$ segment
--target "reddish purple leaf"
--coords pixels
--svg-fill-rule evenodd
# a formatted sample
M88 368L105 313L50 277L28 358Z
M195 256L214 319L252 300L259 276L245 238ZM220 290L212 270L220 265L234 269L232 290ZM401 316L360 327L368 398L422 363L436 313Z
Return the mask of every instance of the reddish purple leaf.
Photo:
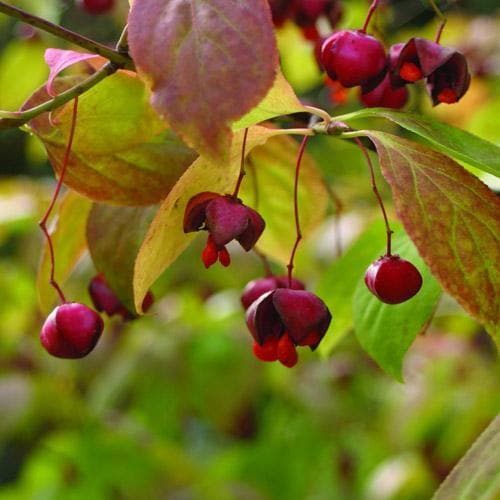
M370 131L366 133L375 144L379 157L382 173L391 186L398 214L420 254L445 289L473 316L485 325L499 345L500 280L498 263L500 259L500 200L488 187L450 158L427 147L387 133Z
M152 91L152 104L158 113L167 119L174 129L188 144L204 155L221 158L228 154L231 138L230 124L247 113L262 100L273 84L277 72L278 57L268 0L259 0L230 2L223 0L142 0L134 3L129 16L129 43L134 62L143 78L150 84Z
M70 50L65 50L50 48L45 51L44 57L50 71L46 86L47 92L50 96L55 96L56 92L53 88L53 83L58 74L68 67L76 63L99 57L101 57L95 54L82 53Z

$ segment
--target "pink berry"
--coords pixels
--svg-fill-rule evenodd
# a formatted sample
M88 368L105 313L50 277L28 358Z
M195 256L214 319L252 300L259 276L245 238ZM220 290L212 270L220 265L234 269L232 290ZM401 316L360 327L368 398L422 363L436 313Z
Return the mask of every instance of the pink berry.
M122 303L108 283L102 273L100 273L92 278L88 288L89 294L96 310L100 312L104 312L110 317L116 314L120 315L125 320L130 320L135 318L136 316L127 309ZM151 307L154 302L154 297L152 293L148 292L143 300L142 308L144 312L147 312Z
M283 25L287 19L291 16L293 8L293 3L289 0L268 0L270 6L272 17L273 22L276 27L279 27Z
M365 93L360 93L360 100L366 107L384 107L396 109L402 108L408 102L408 90L404 87L393 88L391 84L391 80L389 75L386 75L379 85L369 92Z
M391 304L398 304L406 301L413 297L420 289L422 285L422 276L416 267L410 262L400 258L398 255L386 255L373 262L368 268L365 274L365 283L369 290L384 303Z
M114 4L114 0L79 0L80 6L90 14L96 15L105 13L109 11L113 8Z
M104 312L109 316L116 314L123 305L114 292L110 287L102 274L98 274L92 278L88 288L89 294L97 311Z
M74 359L83 357L92 351L100 337L103 330L103 323L102 319L97 312L82 304L78 303L64 303L53 310L47 318L41 330L40 339L43 346L50 354L57 357Z
M374 87L383 77L386 69L387 59L384 48L380 41L375 38L360 31L350 31L344 30L333 34L323 42L321 53L321 61L323 67L332 80L338 80L345 87L352 87L361 85L369 89Z

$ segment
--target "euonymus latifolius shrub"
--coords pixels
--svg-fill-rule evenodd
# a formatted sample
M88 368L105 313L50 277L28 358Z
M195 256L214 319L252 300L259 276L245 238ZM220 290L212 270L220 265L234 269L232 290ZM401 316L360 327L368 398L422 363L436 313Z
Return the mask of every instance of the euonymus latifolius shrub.
M500 151L496 146L459 129L414 113L409 95L427 92L430 106L453 107L465 96L472 80L465 54L440 42L446 20L433 4L438 22L434 40L415 36L402 40L383 30L388 8L373 0L361 25L347 26L349 5L336 0L244 1L134 0L131 4L127 25L114 49L72 33L71 40L87 51L48 49L44 55L50 70L48 82L33 94L18 112L1 112L1 127L26 127L42 141L58 178L54 196L40 224L47 241L40 268L39 289L47 319L41 330L41 343L51 355L70 359L85 356L96 346L104 327L98 312L67 299L57 279L63 282L87 247L98 272L87 287L96 311L132 321L152 307L151 286L201 232L207 233L200 260L191 262L200 271L219 264L236 273L247 255L234 263L231 253L251 252L262 260L263 276L255 276L241 294L248 328L248 347L258 359L294 367L298 361L297 346L328 353L345 334L354 329L362 347L389 373L400 379L402 358L416 336L426 329L443 289L484 326L498 344L498 312L499 202L493 191L461 164L473 166L479 175L500 173ZM302 244L326 218L329 199L341 210L334 183L338 155L328 159L329 171L320 170L305 148L320 136L336 145L347 142L358 148L367 165L366 177L358 180L371 188L379 209L384 247L367 251L346 274L342 267L355 256L349 248L315 286L295 263ZM293 26L300 33L337 96L355 86L360 102L346 114L332 114L334 107L301 102L281 70L275 33ZM62 184L68 188L53 232L46 228ZM78 5L92 14L109 13L115 2L83 1ZM391 191L394 210L385 209L386 190L377 189L377 166ZM377 117L378 129L355 128L360 118ZM61 77L60 72L78 62L85 66L84 71ZM73 246L58 260L65 243L64 232L73 236ZM0 11L14 16L19 10L0 4ZM45 27L65 39L66 34L48 23ZM379 239L365 239L367 249ZM291 136L302 138L300 145Z

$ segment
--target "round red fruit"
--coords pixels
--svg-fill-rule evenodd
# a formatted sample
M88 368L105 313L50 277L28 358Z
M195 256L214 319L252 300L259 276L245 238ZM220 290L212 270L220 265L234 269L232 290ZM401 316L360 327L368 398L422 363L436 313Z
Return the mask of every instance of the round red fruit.
M410 262L400 258L398 255L382 256L370 265L365 274L365 283L369 290L384 303L391 304L398 304L408 300L417 294L422 285L422 276L416 267Z
M408 102L408 91L406 87L392 88L391 81L389 75L386 75L385 77L379 85L369 92L365 93L360 93L360 101L367 107L384 107L396 109L402 108Z
M380 41L375 38L360 31L350 31L346 30L335 33L324 41L321 51L321 61L324 69L333 80L338 80L345 87L353 87L359 85L372 89L383 77L387 64L387 59L384 48Z
M71 359L84 357L92 351L98 341L103 330L103 323L102 319L97 312L82 304L78 303L64 303L53 310L46 320L41 330L40 339L43 346L51 355L61 358L67 358Z

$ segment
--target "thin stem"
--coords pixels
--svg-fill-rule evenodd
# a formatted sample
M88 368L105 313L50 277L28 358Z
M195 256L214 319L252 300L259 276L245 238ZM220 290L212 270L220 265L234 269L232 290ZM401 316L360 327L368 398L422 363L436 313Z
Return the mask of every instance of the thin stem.
M36 117L45 112L51 111L82 94L110 75L117 71L118 67L115 63L109 62L81 83L63 92L52 99L45 102L39 105L24 111L14 112L0 111L0 129L4 128L19 127Z
M436 14L440 20L440 23L436 34L435 41L435 42L439 44L442 33L447 21L447 19L437 5L435 1L436 0L429 0L429 3Z
M243 178L246 174L244 166L245 160L246 144L248 133L248 128L245 128L243 139L241 155L240 167L240 171L234 191L232 195L233 198L237 198L241 185Z
M289 264L287 265L288 271L288 284L291 289L292 287L292 274L294 266L294 260L297 249L302 237L300 225L298 201L298 191L300 168L301 162L309 137L310 136L304 136L298 153L295 171L294 188L294 213L296 232L296 239L291 254Z
M376 196L382 212L385 224L387 237L387 250L386 255L389 256L391 255L391 239L393 232L390 227L387 215L384 204L377 187L375 177L373 166L369 155L366 149L363 144L359 138L355 137L354 140L360 148L367 162L369 168L371 179L371 183L372 189L375 195Z
M312 106L304 106L304 109L308 112L314 115L318 116L323 119L323 121L327 124L332 120L331 116L325 111L323 109L314 107Z
M267 277L271 277L274 275L270 266L269 261L266 255L258 250L254 247L253 250L255 254L259 257L262 263L264 270L265 276Z
M444 28L446 24L447 20L446 19L441 21L437 31L435 39L435 43L439 44L440 43L440 39Z
M117 51L122 54L126 54L128 57L128 23L123 29L117 42L115 46L116 51Z
M363 26L360 31L363 33L365 33L367 29L371 19L374 13L378 6L379 2L379 0L373 0L371 5L370 6L364 23Z
M63 27L57 25L4 2L0 1L0 12L33 26L41 30L52 34L59 38L64 39L93 53L98 54L108 59L121 67L133 70L134 64L128 53L113 49Z
M272 133L275 135L292 135L311 136L315 135L315 130L314 130L310 128L286 128L282 129L276 130ZM322 122L321 125L324 126L324 122Z
M59 285L55 279L55 259L54 250L51 237L48 231L46 223L52 211L60 192L68 164L76 126L76 121L78 105L78 97L74 99L70 131L67 144L63 160L63 163L60 175L50 203L44 215L40 221L39 225L46 238L49 250L51 266L50 275L50 284L54 287L60 298L61 302L66 302L66 299Z

